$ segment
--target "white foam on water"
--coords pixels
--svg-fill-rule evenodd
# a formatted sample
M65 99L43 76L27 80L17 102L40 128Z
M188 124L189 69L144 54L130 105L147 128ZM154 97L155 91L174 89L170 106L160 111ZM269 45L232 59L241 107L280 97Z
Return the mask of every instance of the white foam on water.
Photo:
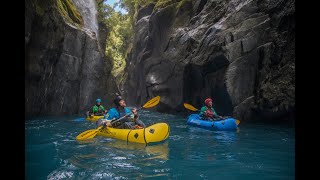
M137 170L141 168L137 167L136 167L129 163L113 163L113 167L114 166L122 168L131 168Z
M62 179L71 178L73 177L73 172L69 171L63 171L65 170L60 171L54 170L56 171L51 172L47 177L48 180L58 180Z
M182 139L182 137L178 135L172 135L174 136L170 136L168 137L174 141L177 141L181 139Z
M112 159L120 160L124 160L128 158L124 157L113 157Z
M179 128L187 128L189 126L187 125L180 125L175 127Z

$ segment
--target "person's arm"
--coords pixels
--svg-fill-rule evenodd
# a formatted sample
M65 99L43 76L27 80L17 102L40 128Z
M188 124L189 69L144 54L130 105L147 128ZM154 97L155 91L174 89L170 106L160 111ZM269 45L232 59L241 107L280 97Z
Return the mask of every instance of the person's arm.
M131 110L129 108L125 108L125 113L130 115L127 117L130 121L135 121L136 120L135 116L136 117L133 112L135 108Z
M116 114L114 110L113 109L109 109L111 110L106 114L106 118L107 120L111 120L116 119Z
M219 116L216 112L214 108L212 108L212 110L214 114L214 116L218 116L217 117Z
M221 118L223 117L219 115L218 115L214 109L213 107L212 109L214 113L214 117Z
M200 110L199 116L200 115L202 117L203 117L206 110L206 107L202 107Z
M136 129L145 128L146 126L140 119L139 121L139 117L138 112L136 108L134 108L133 110L132 108L133 119L135 126Z
M137 118L138 120L138 112L136 108L135 107L132 111L132 112L134 116L135 121Z
M107 114L108 110L105 108L103 108L105 107L101 105L101 111L105 114Z
M111 125L112 120L118 119L116 117L116 113L113 109L109 109L111 110L104 116L106 119L106 121L104 122L107 126L112 127L112 123Z

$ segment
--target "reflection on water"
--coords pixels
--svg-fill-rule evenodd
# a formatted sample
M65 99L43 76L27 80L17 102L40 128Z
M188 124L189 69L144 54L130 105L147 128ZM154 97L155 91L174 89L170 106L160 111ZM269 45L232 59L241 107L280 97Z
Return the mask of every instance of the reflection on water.
M88 145L95 149L96 153L84 153L88 151L83 149L83 153L79 153L72 155L68 162L77 168L87 171L93 171L96 169L103 169L107 172L112 169L117 168L119 175L131 169L141 171L135 176L144 177L151 177L162 176L167 175L163 169L158 169L159 163L164 164L169 158L169 152L168 143L166 140L165 142L146 146L145 144L131 143L128 144L124 141L107 138L96 138L89 141L79 141L79 146ZM148 167L154 170L152 172L144 171L140 170Z
M214 131L212 137L216 140L222 142L229 143L233 143L237 141L238 139L238 132L236 131Z
M196 127L190 127L189 129L190 139L201 138L201 139L205 138L211 141L211 139L213 140L217 140L214 142L227 143L232 143L236 142L239 138L240 129L239 128L235 131L216 131L208 130Z
M103 143L98 144L106 147L115 149L123 151L138 153L143 155L147 155L149 160L154 159L160 159L165 161L168 160L169 153L168 142L169 141L165 141L165 142L153 145L149 145L147 146L144 144L135 143L131 143L127 144L127 142L119 140L112 140L111 142Z

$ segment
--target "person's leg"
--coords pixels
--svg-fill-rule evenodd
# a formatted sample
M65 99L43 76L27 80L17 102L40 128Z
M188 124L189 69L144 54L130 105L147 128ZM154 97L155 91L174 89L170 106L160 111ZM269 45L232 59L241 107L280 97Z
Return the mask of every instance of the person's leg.
M103 123L101 119L100 118L97 122L96 120L96 124L98 127L102 125L102 123Z
M124 129L124 124L118 121L119 122L112 123L114 124L111 123L113 128Z
M128 129L135 129L135 127L130 123L132 122L125 122L124 125L125 123L125 128Z
M99 118L98 121L96 121L97 128L98 127L102 125L105 127L106 125L104 120L102 119L104 118Z
M124 129L134 129L134 127L132 128L132 126L130 122L129 123L128 119L124 118L125 119L121 119L120 121L122 125L123 130Z
M141 120L137 119L136 122L136 124L144 128L147 127L145 125Z

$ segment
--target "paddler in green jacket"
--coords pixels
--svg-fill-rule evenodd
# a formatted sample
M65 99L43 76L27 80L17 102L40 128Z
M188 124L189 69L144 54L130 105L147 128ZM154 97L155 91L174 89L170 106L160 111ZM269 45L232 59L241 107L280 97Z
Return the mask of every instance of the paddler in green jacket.
M212 106L212 100L211 98L207 98L205 101L205 106L202 107L200 111L200 114L199 115L203 118L201 119L208 120L214 120L218 118L221 119L222 117L223 116L219 116L216 112Z
M101 99L97 99L96 101L96 105L94 105L91 110L91 111L88 112L89 117L90 116L94 116L92 115L97 116L102 116L108 112L103 106L102 104L101 106Z

